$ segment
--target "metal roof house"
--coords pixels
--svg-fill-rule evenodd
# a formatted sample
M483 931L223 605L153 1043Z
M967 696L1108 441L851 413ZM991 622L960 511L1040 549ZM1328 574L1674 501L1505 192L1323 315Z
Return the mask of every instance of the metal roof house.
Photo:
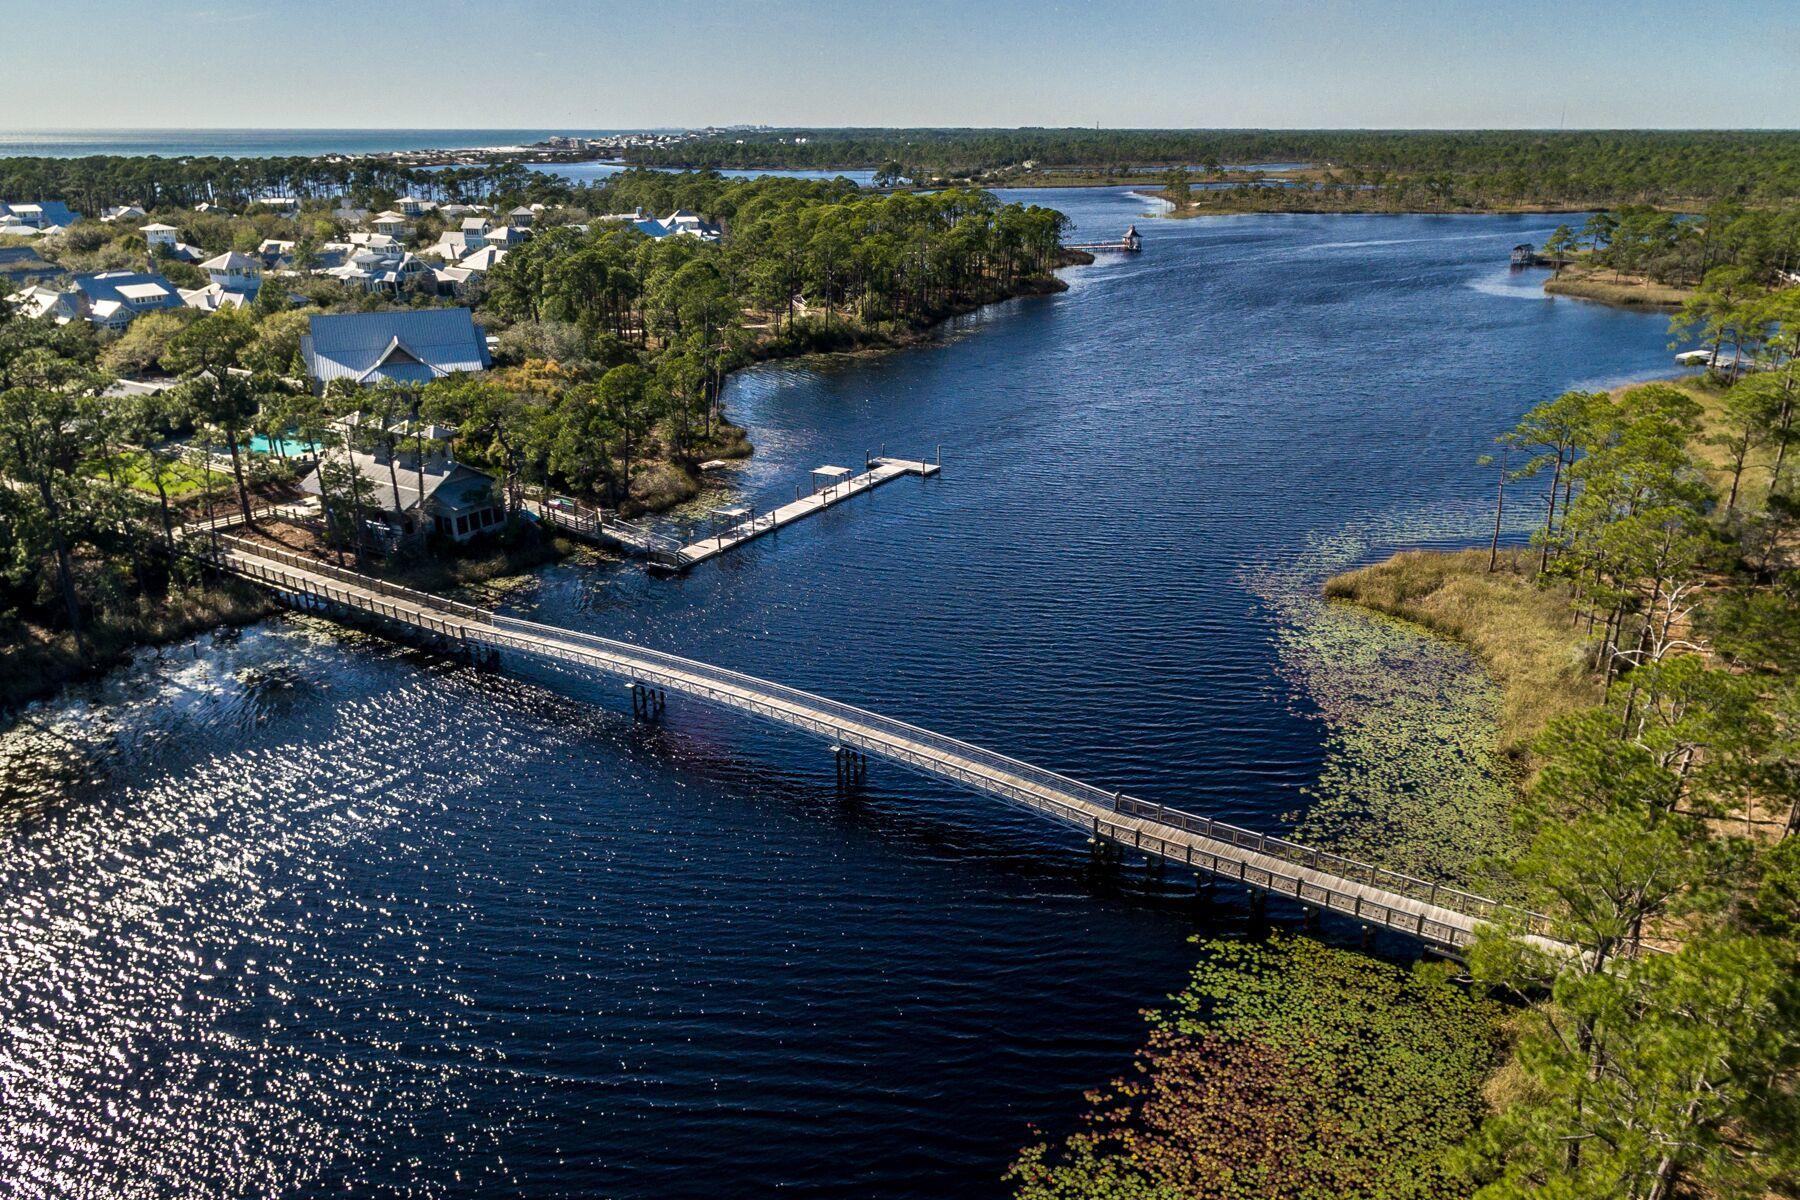
M421 511L432 531L459 543L503 525L506 516L496 495L493 476L454 461L450 454L450 439L455 430L431 424L416 431L399 425L392 431L402 437L395 452L348 450L348 458L362 480L364 502L379 513L393 538L414 532ZM301 482L302 491L322 495L320 472L316 469ZM361 422L351 419L346 426L353 427Z
M123 329L138 315L149 311L183 307L183 300L176 286L161 275L127 271L110 271L74 276L71 298L80 314L95 325L110 329Z
M309 375L320 388L335 379L347 379L363 386L385 381L423 383L458 372L483 371L490 365L483 329L473 323L470 309L459 307L313 316L307 334L301 338L301 352Z
M11 218L0 223L14 223L42 230L54 227L65 227L80 219L79 215L68 208L65 203L58 201L45 201L33 203L0 203L0 218Z

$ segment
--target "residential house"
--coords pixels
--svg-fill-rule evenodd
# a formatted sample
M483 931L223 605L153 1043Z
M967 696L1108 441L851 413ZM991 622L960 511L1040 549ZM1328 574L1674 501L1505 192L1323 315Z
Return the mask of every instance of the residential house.
M265 269L271 270L287 268L292 266L296 243L290 240L267 239L259 244L257 255L261 260Z
M508 223L513 226L524 227L532 226L539 212L543 211L543 206L539 204L529 206L521 205L510 211L507 215Z
M661 220L651 219L634 220L631 227L648 236L657 239L672 236L693 236L709 242L718 242L722 233L721 227L688 210L677 210L668 217Z
M81 218L59 200L26 203L0 203L0 224L15 224L27 226L40 231L65 228Z
M455 264L459 268L479 273L484 273L503 260L508 252L504 249L490 245L471 252Z
M429 265L416 256L397 249L355 249L341 265L323 269L316 272L371 292L379 291L397 295L404 291L424 289L436 291L436 281Z
M477 214L464 217L460 223L460 231L469 249L476 249L485 244L485 235L492 226L490 220L485 216Z
M208 273L210 282L205 288L181 291L184 304L208 312L214 312L225 307L243 307L254 301L262 285L263 264L259 258L232 250L201 263L200 268Z
M18 315L28 319L50 316L60 325L81 317L79 294L72 291L64 291L41 285L30 285L7 296L6 301Z
M468 307L312 316L300 347L310 377L320 388L338 378L369 386L384 380L412 383L426 382L458 372L484 371L490 364L484 331L474 324Z
M415 196L402 196L396 202L395 207L402 214L409 217L417 217L434 210L438 207L435 201Z
M198 247L180 241L177 227L162 223L152 223L139 228L145 236L147 245L153 257L160 251L180 260L197 263L208 257L205 251Z
M340 464L346 454L360 479L358 490L364 506L378 513L390 539L397 540L424 527L455 542L464 542L503 525L505 516L492 475L454 461L451 451L452 428L429 424L415 430L408 422L389 429L399 442L395 450L355 448L354 431L363 423L354 417L339 424L349 437L351 449L331 457ZM316 469L301 482L302 491L323 495L320 471Z
M17 306L29 315L51 315L61 324L80 317L106 329L121 330L143 312L182 307L180 291L162 275L127 271L110 271L73 276L70 287L61 291L39 287L30 288L12 298Z
M403 241L411 230L406 217L400 213L389 210L383 212L370 219L371 226L378 233L386 235L398 241Z
M446 230L440 237L439 241L420 252L425 255L441 259L452 264L470 252L470 247L464 234L458 231Z
M523 243L530 236L529 231L523 228L509 225L492 228L483 233L481 239L483 246L505 250L513 248Z
M107 208L101 217L101 221L107 223L140 219L147 217L147 210L137 205L122 205Z

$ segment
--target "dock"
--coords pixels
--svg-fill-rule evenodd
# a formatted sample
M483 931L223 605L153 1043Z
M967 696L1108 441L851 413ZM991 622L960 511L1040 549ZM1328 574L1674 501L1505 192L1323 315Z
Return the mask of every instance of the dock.
M553 497L547 500L528 498L523 501L523 507L543 523L587 541L605 543L646 559L653 564L675 565L681 546L677 539L656 532L643 524L629 521L603 509L589 507L564 497Z
M706 537L678 548L675 564L659 564L663 571L679 571L720 555L764 535L908 474L926 478L939 474L942 462L927 462L888 457L870 457L861 474L853 474L848 467L826 466L813 470L814 491L761 515L745 507L715 509L715 517L729 522Z

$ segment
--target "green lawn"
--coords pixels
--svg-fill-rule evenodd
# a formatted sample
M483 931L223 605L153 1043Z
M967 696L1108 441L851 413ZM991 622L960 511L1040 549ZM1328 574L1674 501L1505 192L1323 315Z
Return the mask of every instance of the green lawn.
M145 450L127 450L114 455L111 465L113 474L125 485L150 495L156 495L152 456ZM172 501L200 493L205 486L203 469L194 463L165 457L161 465L164 487ZM91 466L92 474L99 477L107 476L107 462L97 459ZM229 481L222 472L213 471L214 487L225 486Z

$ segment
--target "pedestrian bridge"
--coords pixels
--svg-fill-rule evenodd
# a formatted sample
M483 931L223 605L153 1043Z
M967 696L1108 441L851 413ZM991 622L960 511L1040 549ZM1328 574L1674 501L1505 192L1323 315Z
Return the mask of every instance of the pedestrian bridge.
M1477 928L1505 907L1488 898L1297 843L1102 789L975 745L825 697L682 657L566 629L504 616L383 581L250 540L218 532L209 535L210 555L220 567L270 589L291 606L377 621L473 656L515 654L588 668L626 682L638 711L660 710L667 694L683 695L819 736L832 743L842 775L848 761L856 774L869 754L1008 802L1086 834L1100 847L1123 847L1319 910L1340 913L1370 928L1390 929L1453 953L1472 942ZM1534 932L1542 933L1542 919L1512 911Z

